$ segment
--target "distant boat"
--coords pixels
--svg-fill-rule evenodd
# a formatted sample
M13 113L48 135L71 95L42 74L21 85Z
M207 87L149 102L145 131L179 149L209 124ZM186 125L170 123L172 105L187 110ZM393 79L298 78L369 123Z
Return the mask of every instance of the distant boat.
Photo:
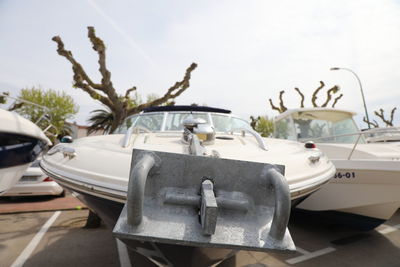
M337 169L334 179L329 183L298 205L298 209L314 212L318 211L320 216L329 217L340 223L347 224L365 230L372 229L389 219L400 206L400 143L382 143L377 140L368 142L364 135L375 131L360 132L353 118L355 113L344 110L329 108L300 108L285 111L275 118L275 137L303 142L313 141L332 161Z
M250 227L258 226L267 229L276 227L268 223L274 213L273 203L287 205L276 214L283 222L279 227L285 229L290 210L290 200L294 204L316 191L333 177L336 168L318 148L308 148L297 142L267 138L263 138L251 128L247 121L232 115L229 110L206 107L178 106L167 106L147 109L142 113L127 118L116 134L81 138L67 144L58 144L45 154L40 164L45 173L54 179L62 186L77 193L79 198L91 209L95 211L110 227L114 227L127 200L138 197L144 201L144 216L148 221L154 214L157 218L143 225L153 225L146 235L146 230L136 239L153 242L141 244L137 242L131 245L135 251L161 264L165 264L177 260L175 252L182 250L182 246L176 246L173 251L175 244L216 248L268 250L266 249L293 250L294 246L289 235L274 244L258 240L263 230L251 231ZM214 189L208 192L215 197L219 212L215 235L205 238L202 234L202 225L199 221L199 213L204 215L199 206L202 199L203 180L209 180L207 186L215 182ZM141 191L145 196L129 195L128 182L138 178L133 174L137 170L142 173L142 155L160 159L161 165L160 170L149 174L150 178L142 177L137 179L152 182ZM283 184L269 183L262 168L273 169L280 168ZM278 201L272 197L281 193L287 186L287 196ZM118 237L124 236L118 223L114 231ZM219 237L217 232L229 228L229 233ZM151 164L152 159L143 163L144 170ZM227 216L225 210L232 212L233 217ZM156 206L146 209L152 202ZM215 258L210 257L209 261L217 262ZM153 209L153 215L145 213ZM167 246L160 243L169 243L174 245ZM137 189L144 183L132 187ZM139 205L137 201L133 201L133 205ZM283 241L285 246L278 245Z
M51 145L51 141L47 138L41 129L32 122L14 113L1 109L0 110L0 194L4 193L18 182L29 166L45 148Z
M400 127L384 127L380 128L374 128L363 131L365 137L367 141L367 142L374 143L396 142L400 143Z

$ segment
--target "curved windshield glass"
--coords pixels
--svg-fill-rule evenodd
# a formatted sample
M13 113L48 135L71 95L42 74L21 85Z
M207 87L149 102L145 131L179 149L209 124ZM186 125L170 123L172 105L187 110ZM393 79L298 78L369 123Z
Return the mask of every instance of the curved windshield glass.
M275 122L274 125L274 136L277 138L282 139L297 140L297 138L294 130L292 126L291 121L289 117L288 117L286 118L285 118Z
M178 113L168 113L167 115L166 122L164 130L167 131L182 131L183 129L183 121L189 117L190 116L195 119L199 118L204 120L207 122L205 123L210 123L208 117L207 113L197 113L182 112Z
M120 134L125 134L129 128L133 125L136 120L138 119L139 115L134 115L125 119L123 123L119 126L115 132L115 133Z
M315 119L295 119L293 120L298 140L319 139L315 142L338 143L353 143L357 141L358 137L358 129L354 122L352 118L347 118L340 120L336 121L332 121ZM362 138L361 142L365 142Z
M238 118L216 114L211 114L212 119L214 127L216 132L228 132L233 131L244 128L247 129L251 129L250 125L244 120Z
M154 113L152 114L143 114L131 116L125 119L123 123L115 132L116 133L121 134L125 134L130 127L141 127L146 129L150 131L161 131L162 123L164 114L162 113Z
M117 129L116 133L125 134L130 127L142 127L147 129L150 131L183 131L183 121L190 116L196 119L199 118L205 120L205 123L212 124L217 132L229 132L244 128L247 129L251 129L249 123L244 120L238 118L220 114L215 114L211 113L212 122L211 123L209 113L201 112L171 112L167 113L145 113L131 116L125 119L124 123ZM163 127L164 114L166 115L165 124Z

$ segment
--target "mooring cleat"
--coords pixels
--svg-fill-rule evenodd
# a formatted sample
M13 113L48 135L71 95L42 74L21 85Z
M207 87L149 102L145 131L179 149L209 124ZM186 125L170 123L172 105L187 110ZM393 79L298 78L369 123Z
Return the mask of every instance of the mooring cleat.
M217 222L218 210L217 201L213 189L213 184L209 179L203 181L201 187L201 204L200 213L201 223L203 230L204 235L211 235L215 233L216 224Z
M113 235L129 245L134 240L187 246L266 251L272 250L289 251L295 251L294 243L287 228L290 212L290 195L288 186L284 177L284 166L244 161L152 151L133 149L127 201L113 230Z

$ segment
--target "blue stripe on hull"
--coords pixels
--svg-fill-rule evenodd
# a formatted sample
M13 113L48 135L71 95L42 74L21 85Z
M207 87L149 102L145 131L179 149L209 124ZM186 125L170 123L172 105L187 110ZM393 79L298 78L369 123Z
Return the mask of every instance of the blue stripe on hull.
M28 163L33 162L46 146L46 144L44 141L34 138L21 135L6 133L0 133L0 168L6 168L21 165Z

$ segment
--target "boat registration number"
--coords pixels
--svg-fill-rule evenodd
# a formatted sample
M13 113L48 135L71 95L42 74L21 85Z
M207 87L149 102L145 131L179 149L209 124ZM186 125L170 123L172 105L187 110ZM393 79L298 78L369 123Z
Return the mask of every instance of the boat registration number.
M351 178L355 178L356 176L355 172L339 172L335 173L334 179L335 178L346 178L350 179Z

